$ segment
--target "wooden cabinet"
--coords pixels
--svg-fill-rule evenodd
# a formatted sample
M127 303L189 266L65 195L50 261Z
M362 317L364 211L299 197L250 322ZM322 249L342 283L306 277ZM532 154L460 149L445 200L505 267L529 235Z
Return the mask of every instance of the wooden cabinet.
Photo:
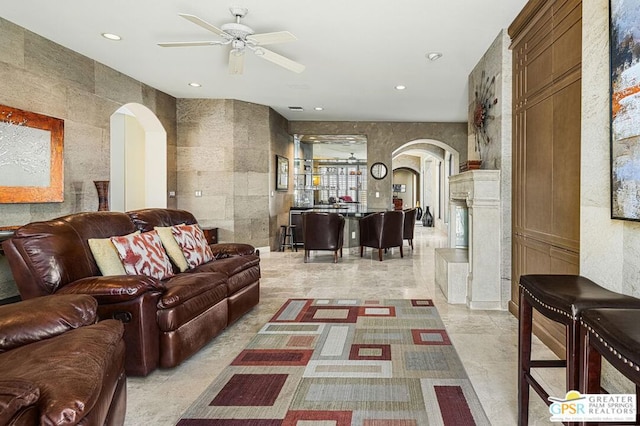
M218 228L216 227L209 227L207 228L202 228L203 232L206 239L209 244L217 244L218 242Z
M513 227L512 250L512 299L509 307L514 314L518 311L519 275L535 273L579 274L580 199L581 84L581 45L582 9L580 0L530 0L509 28L509 33L512 39L513 67L513 144L512 221ZM544 318L534 318L534 328L545 343L558 354L564 354L564 332L558 325Z

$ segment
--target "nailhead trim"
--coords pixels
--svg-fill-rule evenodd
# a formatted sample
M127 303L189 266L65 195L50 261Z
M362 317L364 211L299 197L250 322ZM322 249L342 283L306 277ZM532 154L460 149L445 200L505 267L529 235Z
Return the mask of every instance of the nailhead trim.
M624 357L614 348L609 344L601 337L599 335L592 327L586 324L581 319L581 325L587 328L588 332L595 336L605 347L609 349L609 351L615 355L622 360L624 364L639 372L640 372L640 366L636 364Z
M578 318L571 315L567 312L564 310L562 310L547 304L543 302L536 297L525 287L521 284L518 285L534 300L539 304L549 310L554 312L559 313L574 321L576 321Z

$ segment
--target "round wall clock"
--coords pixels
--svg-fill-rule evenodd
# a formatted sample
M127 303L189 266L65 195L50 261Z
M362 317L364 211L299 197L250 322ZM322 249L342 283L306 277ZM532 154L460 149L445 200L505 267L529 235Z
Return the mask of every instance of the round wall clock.
M387 167L384 163L380 162L375 162L371 167L370 171L373 178L380 180L385 178L387 174Z

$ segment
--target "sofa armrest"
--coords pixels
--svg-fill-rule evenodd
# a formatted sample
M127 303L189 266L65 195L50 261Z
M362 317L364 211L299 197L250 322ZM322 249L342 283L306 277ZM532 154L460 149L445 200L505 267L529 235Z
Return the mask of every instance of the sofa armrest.
M97 303L94 298L84 295L51 295L22 301L17 303L0 306L0 353L31 343L49 338L79 327L95 323L96 319Z
M86 294L95 297L99 304L104 304L117 303L137 298L142 294L149 291L164 291L165 287L163 283L153 278L141 275L123 275L121 276L97 276L81 279L67 285L57 291L56 294Z
M27 407L34 405L38 401L40 394L39 388L33 383L27 380L15 379L0 380L0 425L11 424L11 419L19 412Z
M255 247L249 244L237 243L219 243L217 244L211 244L210 247L215 258L217 259L234 256L253 255L259 255L259 251L256 250Z

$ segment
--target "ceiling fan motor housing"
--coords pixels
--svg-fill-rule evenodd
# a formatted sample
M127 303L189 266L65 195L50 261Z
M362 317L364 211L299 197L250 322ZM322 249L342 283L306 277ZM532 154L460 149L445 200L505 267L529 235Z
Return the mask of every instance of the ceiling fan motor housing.
M251 28L245 25L238 23L228 23L221 26L221 29L226 33L237 39L245 40L246 36L251 35L255 33Z

